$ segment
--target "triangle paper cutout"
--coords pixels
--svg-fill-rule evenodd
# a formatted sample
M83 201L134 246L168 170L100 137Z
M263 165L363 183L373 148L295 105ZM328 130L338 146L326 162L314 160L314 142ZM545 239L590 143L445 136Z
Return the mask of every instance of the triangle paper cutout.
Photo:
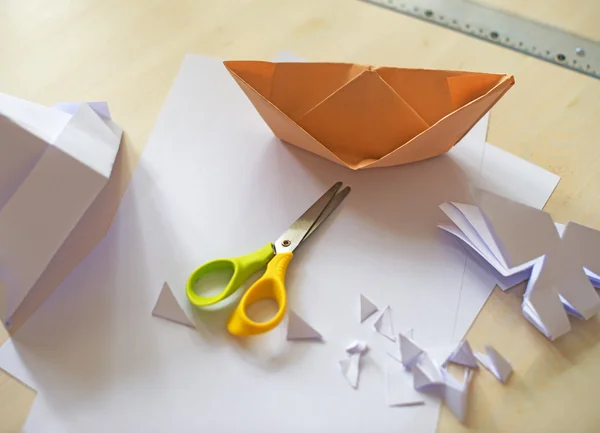
M371 301L362 294L360 294L360 322L362 323L369 317L378 311L378 307Z
M444 374L445 383L444 392L444 402L446 406L453 414L459 422L464 423L467 413L469 387L472 376L472 371L465 371L463 382L460 383L448 373Z
M413 384L415 389L421 391L435 390L444 383L443 377L440 369L431 359L428 355L424 352L419 361L413 368Z
M193 322L189 319L184 311L179 304L167 282L165 282L160 293L151 315L158 317L192 328L196 328Z
M322 341L322 335L307 323L293 311L289 309L289 316L287 328L287 340L305 340Z
M495 376L500 382L505 383L507 382L512 374L512 367L509 362L492 347L487 345L485 349L487 354L479 353L475 354L475 356L479 362Z
M365 341L359 340L355 340L346 348L346 352L349 354L356 354L354 353L364 354L369 350L369 346L368 345Z
M375 321L373 325L374 329L379 333L390 340L394 342L396 340L394 334L392 320L391 310L389 306L387 306L378 317Z
M356 389L358 385L359 372L360 368L360 361L361 353L354 353L347 358L339 361L340 368L343 374L352 387Z
M419 357L424 351L419 347L409 338L403 334L399 334L399 345L402 363L406 368L410 368L418 361Z
M449 356L448 361L456 364L471 368L478 368L477 360L476 359L469 344L466 340L462 340L459 344L455 351Z

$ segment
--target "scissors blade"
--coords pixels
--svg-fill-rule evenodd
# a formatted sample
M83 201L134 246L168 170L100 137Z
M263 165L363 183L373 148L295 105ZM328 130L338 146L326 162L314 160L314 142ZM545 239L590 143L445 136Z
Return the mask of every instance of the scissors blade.
M339 195L338 190L342 187L342 182L337 182L324 194L300 217L280 236L274 244L276 253L291 252L319 226L333 211L351 190L347 186ZM337 195L342 196L336 199Z

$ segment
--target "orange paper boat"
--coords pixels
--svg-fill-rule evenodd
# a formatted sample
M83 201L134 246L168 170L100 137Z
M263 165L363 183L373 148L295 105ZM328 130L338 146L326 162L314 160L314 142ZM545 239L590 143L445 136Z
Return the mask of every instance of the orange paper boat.
M514 77L507 75L451 71L376 67L343 63L277 63L258 61L225 61L224 64L276 136L280 139L355 170L359 169L401 165L437 156L450 150L503 95L514 83Z

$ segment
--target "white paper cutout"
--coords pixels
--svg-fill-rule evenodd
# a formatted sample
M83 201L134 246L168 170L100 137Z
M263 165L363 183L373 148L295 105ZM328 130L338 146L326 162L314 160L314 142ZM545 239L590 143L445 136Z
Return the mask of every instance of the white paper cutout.
M471 368L477 369L478 367L477 361L469 344L467 340L462 340L457 347L453 353L448 357L448 361L456 364Z
M307 323L291 309L288 309L289 315L287 326L287 340L291 341L296 340L303 340L322 341L322 335Z
M195 324L188 318L186 314L177 301L168 283L165 282L162 288L151 315L165 319L192 328L196 328Z
M346 352L349 354L356 354L354 353L365 354L369 349L369 348L368 344L364 341L359 340L355 340L346 348Z
M360 294L360 322L362 323L369 317L378 311L378 307L371 301L362 294Z
M360 352L351 354L348 358L339 361L340 368L342 373L345 377L350 385L355 389L358 387L359 374L360 370L360 359L362 355Z
M495 376L500 382L505 383L507 382L512 374L512 367L509 362L492 347L490 346L485 346L486 354L482 353L475 353L475 356L479 362Z
M416 390L421 391L437 390L444 383L442 374L440 368L434 363L426 352L423 352L418 361L412 368L413 376L413 385Z
M444 378L444 403L453 414L459 422L464 423L467 414L469 387L472 377L472 371L467 369L464 373L463 382L461 383L457 380L449 373L445 371L442 371Z
M386 388L387 392L386 396L386 400L389 406L396 407L421 405L425 403L422 396L413 386L410 372L405 369L399 364L395 362L388 362L386 365Z
M400 333L398 339L399 350L401 357L401 361L405 368L410 369L418 360L423 351L413 340L403 334Z
M504 290L529 278L522 305L523 315L551 341L570 331L569 314L585 321L600 311L600 298L594 288L594 284L600 283L596 277L600 271L600 232L572 222L563 227L553 223L550 214L485 191L478 191L477 195L481 209L471 205L443 203L440 207L456 226L444 224L439 226L468 246L476 262L481 263L483 259L492 267L493 271L482 264Z
M393 327L392 319L391 310L388 305L381 313L377 318L373 324L374 329L379 333L393 342L396 341L394 334Z

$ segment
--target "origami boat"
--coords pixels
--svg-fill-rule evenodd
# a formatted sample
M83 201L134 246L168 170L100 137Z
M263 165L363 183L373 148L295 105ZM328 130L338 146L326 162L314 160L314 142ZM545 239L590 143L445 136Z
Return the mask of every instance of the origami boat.
M514 83L514 78L509 75L452 71L377 67L344 63L277 63L258 61L224 61L226 67L275 135L280 139L354 170L360 169L401 165L434 157L449 151L494 105Z

